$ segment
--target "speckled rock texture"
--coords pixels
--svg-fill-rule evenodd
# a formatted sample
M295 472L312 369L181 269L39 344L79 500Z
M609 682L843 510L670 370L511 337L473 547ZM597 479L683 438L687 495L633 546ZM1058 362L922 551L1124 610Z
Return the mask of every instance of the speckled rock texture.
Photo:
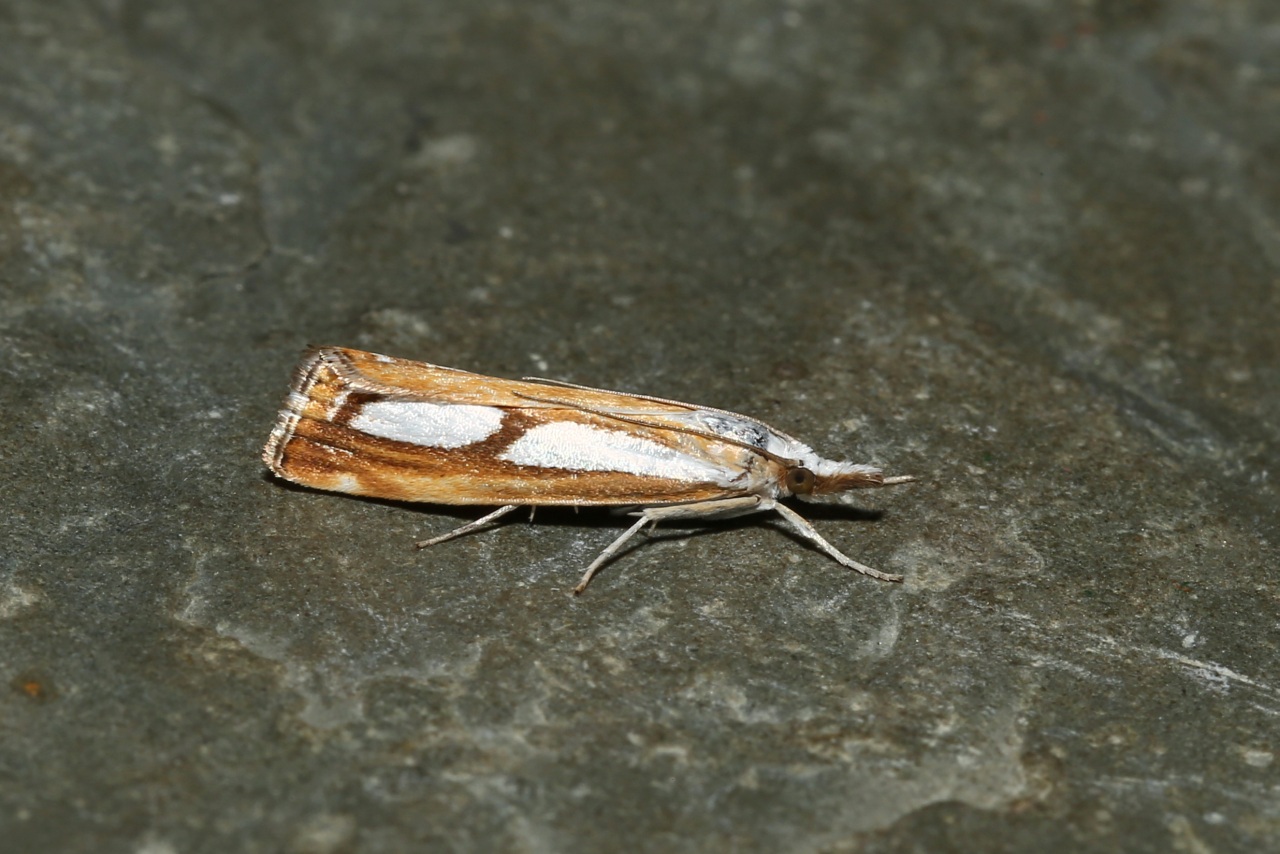
M0 1L0 677L0 848L7 852L788 852L1005 851L1250 852L1280 849L1280 500L1280 5L1261 1L1111 0L605 2ZM907 578L897 586L851 574L765 518L659 530L605 568L582 598L568 595L581 570L627 523L605 512L549 511L417 553L410 546L480 512L375 502L290 488L266 475L258 455L304 345L342 344L504 376L537 375L706 403L755 415L835 456L920 476L920 483L865 495L867 511L810 512L817 528L857 559Z

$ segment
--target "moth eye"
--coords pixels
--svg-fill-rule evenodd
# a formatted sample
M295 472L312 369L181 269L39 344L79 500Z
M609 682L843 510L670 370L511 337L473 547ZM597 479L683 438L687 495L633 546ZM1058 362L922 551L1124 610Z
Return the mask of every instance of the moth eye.
M789 469L785 479L788 490L794 494L806 495L812 493L815 486L815 475L809 469L801 467Z

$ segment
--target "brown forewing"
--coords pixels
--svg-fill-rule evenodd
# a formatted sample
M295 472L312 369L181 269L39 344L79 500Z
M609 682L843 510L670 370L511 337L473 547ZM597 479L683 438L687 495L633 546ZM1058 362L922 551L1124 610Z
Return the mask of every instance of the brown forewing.
M549 420L572 421L607 430L620 430L618 421L586 411L530 402L525 394L545 394L548 386L499 379L398 359L384 361L363 352L330 348L313 352L300 366L292 394L263 457L274 472L288 480L315 488L396 500L451 504L605 505L650 504L714 499L745 493L716 483L677 481L661 477L606 471L580 471L515 464L498 459L502 452L531 427ZM347 426L365 404L389 397L410 398L446 403L498 406L505 411L501 429L484 440L459 448L435 448L373 436ZM763 461L741 448L674 431L631 424L623 428L634 435L722 465L747 466ZM569 396L601 409L634 404L634 399L622 394L555 388L558 400Z
M672 401L656 401L619 392L555 386L536 382L502 379L430 364L343 348L326 347L313 350L304 358L303 368L313 359L316 366L330 369L347 387L391 395L408 395L431 401L504 407L538 408L536 401L548 398L571 402L585 410L608 411L619 408L640 408L653 413L668 412L683 413L699 407Z

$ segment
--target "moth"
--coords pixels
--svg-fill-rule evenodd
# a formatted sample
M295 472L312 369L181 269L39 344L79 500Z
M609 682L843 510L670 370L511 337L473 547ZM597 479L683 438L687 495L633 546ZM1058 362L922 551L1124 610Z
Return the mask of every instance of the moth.
M672 520L711 520L774 510L795 532L844 566L885 582L903 580L846 557L782 499L850 503L850 491L908 483L913 476L886 477L874 466L825 459L798 440L755 419L721 409L534 378L511 380L346 348L320 347L307 350L294 372L292 386L262 454L266 466L282 479L311 488L393 500L453 505L487 505L499 508L447 533L415 544L421 549L476 530L523 506L624 506L638 519L589 565L573 592L582 593L598 570L645 526Z

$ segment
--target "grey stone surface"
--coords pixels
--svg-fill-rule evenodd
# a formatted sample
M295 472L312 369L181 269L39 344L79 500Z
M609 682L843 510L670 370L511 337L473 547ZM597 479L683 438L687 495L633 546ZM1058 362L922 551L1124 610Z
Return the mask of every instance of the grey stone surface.
M1280 427L1280 5L1254 2L660 2L41 2L0 2L0 418L4 427L0 612L0 848L7 852L782 851L1257 851L1280 847L1280 599L1275 468ZM567 595L580 570L623 524L606 514L554 512L415 554L408 544L473 516L288 489L264 475L257 456L301 347L341 343L506 376L536 374L687 399L755 414L835 455L921 475L920 484L866 497L882 514L814 513L819 529L857 558L908 578L900 588L851 575L764 519L660 533L609 566L579 600Z

